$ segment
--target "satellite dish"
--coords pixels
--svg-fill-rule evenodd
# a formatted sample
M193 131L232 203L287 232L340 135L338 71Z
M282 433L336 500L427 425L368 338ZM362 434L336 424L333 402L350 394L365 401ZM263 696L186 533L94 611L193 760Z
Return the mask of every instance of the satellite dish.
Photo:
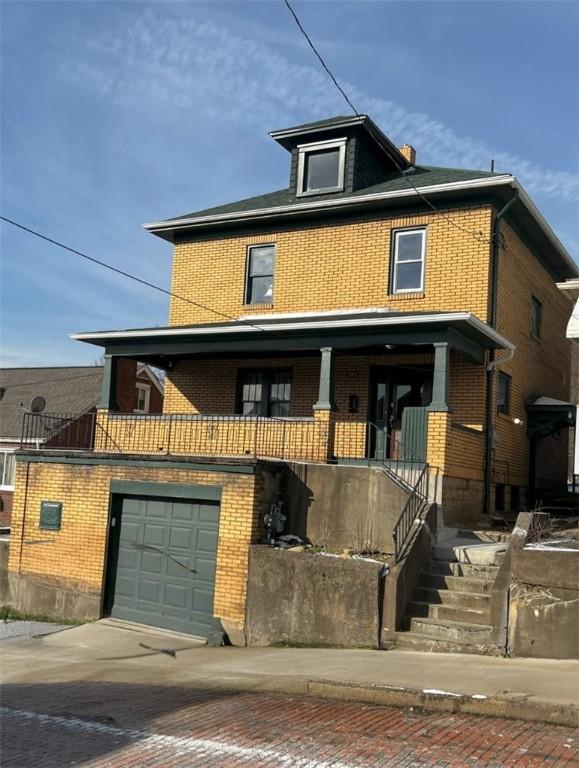
M42 396L36 396L31 400L30 407L30 411L33 413L41 413L44 409L46 405L46 399Z

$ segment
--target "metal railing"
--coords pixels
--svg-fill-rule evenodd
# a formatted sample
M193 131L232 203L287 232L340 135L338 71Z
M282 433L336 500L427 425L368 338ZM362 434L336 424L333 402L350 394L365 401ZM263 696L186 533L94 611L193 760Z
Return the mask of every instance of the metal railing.
M397 521L393 527L392 536L393 536L395 560L397 562L401 559L404 554L412 533L415 528L415 523L420 520L420 515L428 499L429 491L429 465L425 463L414 485L403 509Z
M90 450L94 448L95 435L96 413L94 412L50 414L42 413L24 413L21 438L21 447L29 448Z
M49 449L92 450L104 453L240 457L266 458L326 462L328 454L329 423L311 418L276 418L249 416L213 416L190 414L127 414L103 412L82 414L24 414L21 446Z

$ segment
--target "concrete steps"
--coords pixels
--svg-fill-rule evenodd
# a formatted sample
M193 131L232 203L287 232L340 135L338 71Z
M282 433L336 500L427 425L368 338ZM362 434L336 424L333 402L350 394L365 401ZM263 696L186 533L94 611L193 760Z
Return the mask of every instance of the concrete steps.
M493 543L488 550L486 543L482 545L487 551L482 553L468 543L468 559L477 561L464 562L466 541L464 535L460 540L460 547L454 546L456 540L445 541L443 546L433 547L433 559L425 564L420 575L419 583L407 608L402 631L396 633L396 644L398 648L428 652L468 653L486 655L499 655L491 640L490 611L490 597L502 554Z

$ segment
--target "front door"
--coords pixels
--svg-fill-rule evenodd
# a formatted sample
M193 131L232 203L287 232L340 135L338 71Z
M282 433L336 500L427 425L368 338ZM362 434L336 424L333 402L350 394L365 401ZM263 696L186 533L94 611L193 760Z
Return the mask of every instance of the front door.
M401 435L402 413L405 407L427 405L431 400L432 378L432 371L427 369L399 367L375 366L370 370L369 419L368 443L367 448L369 457L378 460L401 458Z

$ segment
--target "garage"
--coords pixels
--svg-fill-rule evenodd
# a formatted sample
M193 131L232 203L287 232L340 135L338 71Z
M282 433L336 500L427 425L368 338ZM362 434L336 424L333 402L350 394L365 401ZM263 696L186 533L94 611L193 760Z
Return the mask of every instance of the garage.
M106 611L111 617L206 637L214 636L220 623L213 617L214 592L220 504L217 499L182 498L185 491L181 490L179 498L155 495L114 495L111 507L111 528Z

